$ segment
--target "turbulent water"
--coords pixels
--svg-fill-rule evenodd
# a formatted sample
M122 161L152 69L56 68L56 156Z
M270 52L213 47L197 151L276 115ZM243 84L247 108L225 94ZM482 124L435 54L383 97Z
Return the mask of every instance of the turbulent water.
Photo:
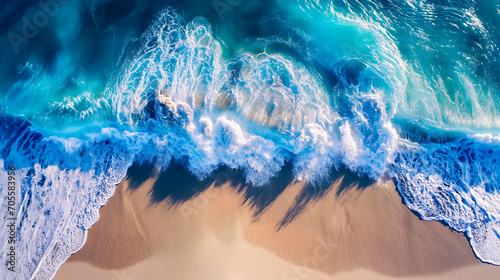
M0 271L1 279L50 278L63 261L84 244L86 231L98 218L97 213L134 162L149 163L153 160L166 169L172 160L177 160L201 180L221 166L243 170L247 183L261 188L289 162L293 163L294 178L316 184L327 181L330 170L343 167L374 180L387 177L394 178L406 204L427 220L441 220L456 230L466 232L476 255L486 262L500 265L500 1L391 0L377 1L243 1L239 0L193 1L15 1L0 4L0 41L0 186L3 197L7 197L8 168L16 167L16 273L9 272L7 264ZM8 261L8 230L1 230L1 263ZM9 216L6 209L1 213L5 225Z

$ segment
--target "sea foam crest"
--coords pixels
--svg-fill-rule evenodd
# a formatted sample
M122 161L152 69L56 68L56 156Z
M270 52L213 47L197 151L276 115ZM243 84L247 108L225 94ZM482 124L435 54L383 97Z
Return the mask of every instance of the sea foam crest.
M382 174L392 158L397 141L397 135L390 122L390 117L385 110L384 94L387 88L379 87L375 81L376 71L369 65L339 61L331 70L343 84L341 91L348 93L351 112L339 114L337 107L321 81L321 77L302 64L285 55L261 53L257 54L243 53L231 59L223 58L220 44L213 36L210 25L202 18L196 18L185 26L179 23L181 19L171 11L166 11L152 26L139 41L143 47L131 58L127 59L116 83L107 89L119 121L140 129L146 128L149 133L165 133L176 130L181 154L188 156L190 170L200 177L206 176L220 164L245 169L249 183L263 185L280 170L285 161L293 160L296 178L313 181L322 179L330 168L343 164L355 171L375 178ZM354 70L357 77L351 77Z
M1 156L0 165L0 179L7 183L7 166L13 166L17 169L15 176L17 185L16 194L16 251L17 261L16 274L2 269L0 273L2 279L25 279L33 277L37 279L50 279L58 268L69 256L83 245L86 231L98 218L97 211L113 193L115 187L123 178L134 157L134 144L129 136L114 137L117 133L111 129L105 129L100 133L86 136L82 139L54 137L39 131L25 121L6 116L0 116L0 128L2 132L0 143ZM2 249L7 252L8 244L7 231L0 232L3 241ZM7 188L1 188L1 194L7 196ZM1 255L0 262L5 263L7 255ZM7 215L2 215L2 219L6 222Z

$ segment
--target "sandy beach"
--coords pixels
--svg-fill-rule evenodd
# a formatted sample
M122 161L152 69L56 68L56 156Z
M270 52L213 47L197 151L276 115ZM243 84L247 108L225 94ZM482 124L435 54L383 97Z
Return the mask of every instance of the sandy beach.
M464 234L454 231L440 223L423 221L405 206L392 181L363 185L342 172L328 189L318 190L299 182L293 182L278 191L254 190L242 187L232 180L202 189L193 187L193 193L184 197L166 196L161 200L155 199L155 189L164 184L176 184L164 180L158 185L158 173L150 172L142 181L130 176L117 186L114 196L101 208L99 221L90 229L84 247L68 259L57 272L55 279L129 279L281 279L285 280L318 279L500 279L500 267L483 263L476 258Z

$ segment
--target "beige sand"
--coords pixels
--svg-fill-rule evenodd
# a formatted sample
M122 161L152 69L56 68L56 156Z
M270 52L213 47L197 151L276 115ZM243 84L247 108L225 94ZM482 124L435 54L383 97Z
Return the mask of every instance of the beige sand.
M235 189L227 184L218 188L209 188L198 196L180 205L172 206L168 201L152 204L149 198L149 192L155 179L151 178L134 192L129 189L127 179L118 186L114 195L100 211L100 220L90 229L85 246L75 254L59 269L55 279L215 279L219 280L270 279L297 280L308 279L431 279L500 279L500 268L482 263L476 259L464 235L453 231L439 223L422 221L403 205L392 181L373 185L361 190L354 187L338 195L339 180L324 196L307 204L304 211L290 223L278 230L278 226L288 210L295 202L303 187L301 183L290 185L256 220L250 206Z

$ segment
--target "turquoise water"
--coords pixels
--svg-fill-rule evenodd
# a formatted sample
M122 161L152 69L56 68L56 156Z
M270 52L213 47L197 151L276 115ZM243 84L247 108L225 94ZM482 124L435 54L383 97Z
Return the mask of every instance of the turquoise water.
M108 1L71 1L44 6L29 1L5 4L0 21L1 31L0 102L0 164L5 168L14 164L20 173L18 242L34 247L19 247L19 267L22 274L48 279L70 254L82 246L86 231L97 219L97 211L110 196L132 162L156 162L166 170L173 159L183 162L186 168L201 180L207 178L220 166L243 170L247 183L262 188L288 162L292 162L294 178L316 184L327 182L329 171L343 167L374 180L393 177L407 205L427 220L442 220L454 229L466 232L476 255L485 262L500 264L500 201L498 180L500 176L499 59L500 2L494 1L193 1ZM38 24L35 36L26 36L26 19ZM35 20L40 11L47 13L46 25ZM7 173L3 172L0 176L6 182Z

